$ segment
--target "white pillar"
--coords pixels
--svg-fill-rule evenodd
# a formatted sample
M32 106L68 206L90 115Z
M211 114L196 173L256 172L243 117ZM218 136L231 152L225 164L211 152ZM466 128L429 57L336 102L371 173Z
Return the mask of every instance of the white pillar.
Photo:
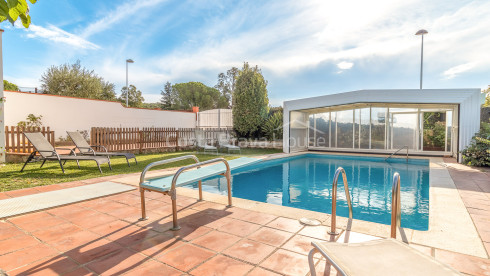
M4 112L4 96L3 75L3 63L2 42L2 35L4 30L0 28L0 163L5 163L5 133Z

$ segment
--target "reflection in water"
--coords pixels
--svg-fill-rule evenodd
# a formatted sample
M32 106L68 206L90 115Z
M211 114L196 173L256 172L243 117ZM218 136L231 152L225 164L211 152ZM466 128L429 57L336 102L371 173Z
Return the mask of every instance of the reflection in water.
M418 230L428 230L429 194L429 170L428 161L424 160L411 161L408 165L404 160L395 160L385 163L383 158L376 158L311 155L268 161L234 170L232 174L233 182L232 192L235 197L327 213L331 213L331 187L335 170L340 166L345 169L353 204L353 217L357 219L386 224L390 224L391 202L391 185L394 172L399 172L401 179L401 206L402 210L401 221L402 226ZM210 192L226 194L227 189L225 177L214 177L203 181L203 190ZM338 184L337 206L337 215L348 218L348 210L341 176ZM197 188L197 183L189 186Z

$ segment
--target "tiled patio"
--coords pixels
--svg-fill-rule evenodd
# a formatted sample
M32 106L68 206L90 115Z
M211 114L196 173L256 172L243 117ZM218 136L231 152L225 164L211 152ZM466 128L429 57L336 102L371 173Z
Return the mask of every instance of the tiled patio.
M10 275L173 275L307 275L309 271L306 255L311 248L310 242L328 239L325 226L308 227L293 219L255 212L235 207L229 208L213 202L197 202L192 198L178 196L179 219L182 229L176 232L169 230L171 226L171 209L169 197L156 193L147 193L147 205L149 220L140 222L139 192L133 191L16 217L0 222L0 267ZM490 205L488 200L490 189L490 176L488 172L479 172L458 164L448 164L448 168L473 219L488 252L490 248ZM477 275L490 275L490 260L414 244L411 245L466 274ZM97 179L22 190L0 194L0 199L110 180L112 176ZM318 259L318 272L322 273L325 261Z

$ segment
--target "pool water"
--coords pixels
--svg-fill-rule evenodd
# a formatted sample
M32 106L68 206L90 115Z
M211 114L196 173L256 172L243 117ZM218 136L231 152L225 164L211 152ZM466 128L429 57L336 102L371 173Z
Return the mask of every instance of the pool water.
M390 225L391 220L391 193L393 174L398 171L401 181L401 226L417 230L427 230L429 215L429 161L425 159L409 159L408 163L403 159L393 158L386 161L382 158L376 157L306 154L298 156L265 161L243 167L232 171L232 195L235 197L274 204L327 213L331 214L331 194L333 177L337 167L343 167L346 173L353 207L353 218L373 222ZM203 190L214 193L227 194L226 180L222 175L203 180ZM338 177L337 216L348 217L348 209L344 191L342 177ZM186 186L197 189L197 182Z

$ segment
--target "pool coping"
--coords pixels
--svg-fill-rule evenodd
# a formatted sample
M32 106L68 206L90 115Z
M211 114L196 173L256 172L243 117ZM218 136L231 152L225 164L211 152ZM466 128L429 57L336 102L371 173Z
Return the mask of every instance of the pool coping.
M473 222L441 157L421 157L417 156L410 159L429 159L430 172L429 181L429 228L426 232L410 229L403 229L397 234L397 238L405 240L409 242L484 258L488 257L486 251ZM331 217L329 214L250 200L233 197L233 206L259 212L297 219L304 217L318 219L324 225L330 226ZM353 219L351 230L357 232L374 236L386 238L390 236L390 229L389 225ZM279 153L255 157L260 159L270 160L307 154L368 156L375 157L386 157L386 155L327 152L298 152L294 153ZM203 200L221 204L227 204L227 196L203 191ZM180 195L198 199L198 192L193 189L180 187L176 191ZM115 179L112 181L134 185L138 185L138 181L134 176ZM348 222L347 218L337 216L337 228L345 229ZM176 168L157 172L153 175L165 176L175 173Z

